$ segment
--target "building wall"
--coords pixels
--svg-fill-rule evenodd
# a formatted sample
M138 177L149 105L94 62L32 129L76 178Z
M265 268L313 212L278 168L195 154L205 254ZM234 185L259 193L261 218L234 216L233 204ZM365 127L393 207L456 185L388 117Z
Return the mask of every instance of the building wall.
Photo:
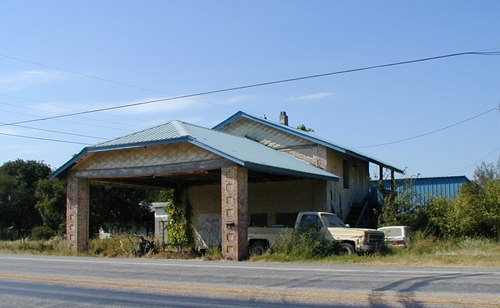
M343 154L332 150L328 149L327 154L327 170L341 177L339 182L327 182L327 200L330 211L337 214L343 221L347 216L353 204L358 203L363 203L369 191L369 187L370 183L369 178L369 163ZM344 163L347 163L348 167L348 180L344 176ZM347 184L347 189L344 184Z
M306 180L296 180L294 181L264 182L262 183L249 183L248 202L248 208L250 216L257 214L267 216L266 225L272 225L277 223L277 215L284 217L286 213L293 214L302 211L327 211L326 204L326 185L324 181ZM200 247L217 245L220 243L221 227L221 198L220 185L190 186L184 193L184 202L188 202L191 207L191 218L195 233L195 237L200 243Z
M319 168L330 172L340 177L340 182L329 181L323 184L325 193L321 195L316 192L318 198L321 198L324 202L321 207L324 210L335 213L342 219L346 218L353 203L362 203L369 192L369 163L344 154L274 128L245 118L241 118L224 128L223 131L253 140L277 150L288 154L296 158L307 162ZM348 179L344 179L344 160L348 165L348 171L349 175ZM344 181L349 181L348 188L344 188Z
M470 181L466 176L450 176L448 177L415 178L400 179L396 181L396 191L400 192L404 192L407 194L412 194L412 201L418 204L424 205L427 204L432 197L444 197L450 199L456 198L463 184L469 183ZM391 189L391 181L387 180L384 180L384 189ZM378 181L374 181L370 184L374 187L378 187L379 183Z

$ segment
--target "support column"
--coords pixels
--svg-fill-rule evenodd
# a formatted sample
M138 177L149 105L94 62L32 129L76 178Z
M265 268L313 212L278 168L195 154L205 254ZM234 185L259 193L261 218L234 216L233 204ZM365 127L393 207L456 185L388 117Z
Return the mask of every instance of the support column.
M383 193L384 189L385 189L384 184L384 177L383 166L379 165L379 189L380 193Z
M248 241L247 236L249 223L248 206L248 173L247 169L237 166L221 168L221 234L222 254L225 259L232 260L241 260L247 256Z
M87 247L89 236L89 186L88 181L70 175L67 179L67 203L66 226L66 238L70 249L74 252L82 251L87 249Z

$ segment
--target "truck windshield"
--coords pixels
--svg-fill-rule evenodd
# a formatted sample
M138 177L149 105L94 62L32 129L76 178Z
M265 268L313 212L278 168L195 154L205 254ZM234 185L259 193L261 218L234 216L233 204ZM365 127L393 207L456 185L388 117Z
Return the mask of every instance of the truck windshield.
M336 215L332 214L321 214L322 217L325 222L326 222L328 228L329 227L346 227L344 223Z

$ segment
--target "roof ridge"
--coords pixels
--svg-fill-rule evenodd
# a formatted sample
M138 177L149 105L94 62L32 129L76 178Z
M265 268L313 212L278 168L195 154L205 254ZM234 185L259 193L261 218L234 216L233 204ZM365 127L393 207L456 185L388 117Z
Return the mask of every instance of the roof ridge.
M181 135L191 136L191 134L185 126L186 123L178 120L175 120L168 122L171 123L174 127L179 133Z
M265 117L264 118L240 111L212 128L220 131L238 118L245 118L262 123L283 131L320 144L346 154L384 166L403 174L405 171L390 165L380 160L358 151L324 138L317 134L304 131L294 127L276 122Z

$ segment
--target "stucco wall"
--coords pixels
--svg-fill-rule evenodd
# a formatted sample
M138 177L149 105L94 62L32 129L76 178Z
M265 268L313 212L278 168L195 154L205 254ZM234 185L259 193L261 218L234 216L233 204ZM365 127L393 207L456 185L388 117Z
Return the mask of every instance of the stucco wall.
M297 180L293 181L287 181L256 183L249 183L248 202L248 207L249 215L256 214L267 214L267 225L272 225L276 223L276 213L296 213L302 211L327 211L326 204L326 185L324 181L304 180ZM220 185L208 185L206 186L195 186L188 188L185 192L185 202L189 202L192 212L192 223L195 230L195 236L201 237L207 246L211 246L220 242L221 214L221 198Z
M317 167L328 171L340 177L340 182L328 182L324 183L324 194L316 192L316 198L323 200L322 208L327 211L333 212L343 219L347 217L353 203L362 203L369 192L369 163L367 162L328 148L257 122L242 118L236 121L223 129L226 132L248 138L307 162ZM349 188L344 188L344 180L343 168L344 160L348 162L349 168Z

